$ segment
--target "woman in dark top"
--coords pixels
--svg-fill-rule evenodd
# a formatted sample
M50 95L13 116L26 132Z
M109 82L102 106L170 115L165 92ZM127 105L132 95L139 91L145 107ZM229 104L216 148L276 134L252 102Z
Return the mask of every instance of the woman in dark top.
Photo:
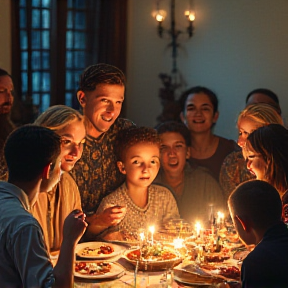
M219 115L218 108L218 99L214 92L207 88L199 86L196 86L184 92L179 101L182 108L181 119L190 131L191 135L190 161L191 164L195 163L201 166L207 167L216 180L219 181L219 174L224 158L230 153L238 149L239 148L235 141L224 138L213 134L212 128L216 123Z

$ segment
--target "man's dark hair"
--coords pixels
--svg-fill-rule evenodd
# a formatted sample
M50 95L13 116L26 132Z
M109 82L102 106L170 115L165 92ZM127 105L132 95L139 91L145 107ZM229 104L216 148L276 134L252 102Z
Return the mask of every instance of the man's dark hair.
M179 133L184 138L186 145L186 146L190 147L191 145L191 137L190 132L186 125L184 123L173 121L169 121L158 124L155 128L159 134L157 135L160 135L167 132L172 132Z
M109 64L101 63L99 64L92 65L86 68L80 76L79 85L78 91L91 91L95 90L96 86L100 84L112 84L125 86L126 81L125 76L122 71L118 68Z
M209 98L213 106L213 110L214 114L218 111L218 99L215 93L211 90L205 87L201 86L195 86L185 91L181 96L179 100L179 104L183 113L185 112L185 107L186 101L189 95L197 93L201 93L206 94Z
M262 229L268 228L272 224L281 220L282 210L282 204L279 193L273 186L268 183L264 181L258 180L252 180L243 183L238 186L231 194L228 201L233 210L235 215L245 217L245 216L252 220L255 228Z
M10 76L8 77L12 78L10 74L5 70L0 68L0 77L5 76Z
M251 95L256 94L263 94L267 96L272 99L275 103L279 104L279 99L278 97L275 93L268 89L262 88L259 88L255 89L248 94L246 98L246 103L247 103Z
M18 181L31 181L37 178L43 171L43 170L50 162L52 171L59 156L61 151L60 144L60 136L48 128L28 124L30 125L25 125L13 131L9 136L5 144L4 151L9 173L9 180Z

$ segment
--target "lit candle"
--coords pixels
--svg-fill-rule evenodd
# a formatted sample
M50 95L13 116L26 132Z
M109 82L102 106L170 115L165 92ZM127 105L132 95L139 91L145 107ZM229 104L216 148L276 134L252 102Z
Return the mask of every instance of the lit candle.
M145 238L144 232L141 232L140 235L140 240L143 242Z
M200 237L201 225L199 222L196 222L195 226L196 230L196 233L197 237Z
M178 238L173 240L173 244L175 249L179 249L183 247L183 243L184 239Z
M151 243L153 246L153 235L155 231L155 227L154 226L150 226L149 229L149 230L151 233Z
M219 211L217 213L217 224L219 227L220 229L222 224L223 223L224 217L224 213L223 213Z

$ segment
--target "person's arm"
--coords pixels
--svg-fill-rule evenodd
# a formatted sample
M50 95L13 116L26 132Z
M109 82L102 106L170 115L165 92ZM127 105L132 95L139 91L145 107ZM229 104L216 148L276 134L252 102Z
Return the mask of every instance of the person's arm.
M85 216L82 211L76 210L69 214L65 220L63 230L63 239L58 260L53 272L55 279L55 284L52 288L68 288L72 287L73 283L73 277L74 261L75 257L74 253L75 247L78 242L83 234L88 224L85 221Z

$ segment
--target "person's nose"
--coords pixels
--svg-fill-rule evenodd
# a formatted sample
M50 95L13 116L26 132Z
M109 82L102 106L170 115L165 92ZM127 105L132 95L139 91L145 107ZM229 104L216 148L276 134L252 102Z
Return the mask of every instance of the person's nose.
M175 156L176 152L175 148L171 147L170 147L168 151L168 156Z
M244 147L246 140L247 139L243 139L245 138L240 136L239 135L237 143L242 149Z
M5 97L5 102L7 102L12 104L13 100L13 96L12 91L8 90L6 90Z
M247 169L250 169L252 161L250 160L246 160Z
M76 158L80 157L82 153L82 149L83 150L81 146L80 145L80 144L73 143L75 144L73 145L71 150L70 155L74 156Z
M115 108L113 103L111 102L113 101L109 101L108 105L107 106L106 111L110 113L114 113Z

